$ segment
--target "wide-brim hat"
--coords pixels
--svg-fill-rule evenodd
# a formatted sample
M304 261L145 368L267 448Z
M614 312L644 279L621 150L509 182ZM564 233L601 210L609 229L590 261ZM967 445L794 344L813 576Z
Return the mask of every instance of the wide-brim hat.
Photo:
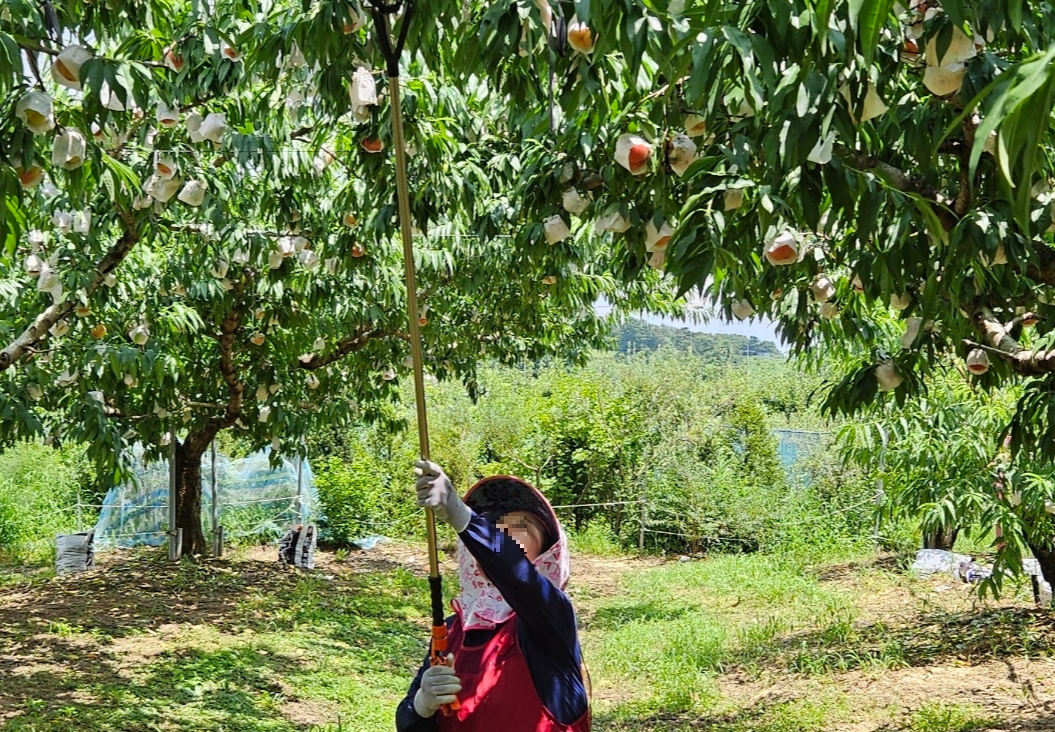
M464 498L465 503L477 513L495 512L503 515L513 511L526 511L539 518L543 524L547 533L547 543L542 549L543 552L559 539L559 523L553 508L545 496L532 485L517 477L505 475L498 475L481 479L469 489Z

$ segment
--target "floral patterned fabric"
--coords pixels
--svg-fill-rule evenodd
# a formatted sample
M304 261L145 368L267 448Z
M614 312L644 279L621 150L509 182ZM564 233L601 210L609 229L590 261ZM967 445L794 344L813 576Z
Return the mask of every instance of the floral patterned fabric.
M461 618L464 630L488 629L504 622L515 614L494 585L486 578L475 559L463 545L459 543L458 554L460 594L451 602ZM566 535L558 526L559 540L533 562L539 573L559 589L563 590L567 583L570 572Z

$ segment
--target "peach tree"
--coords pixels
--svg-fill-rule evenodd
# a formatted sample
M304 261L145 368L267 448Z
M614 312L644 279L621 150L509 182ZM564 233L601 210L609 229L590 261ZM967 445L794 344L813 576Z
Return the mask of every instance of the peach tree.
M1015 439L1034 443L1046 431L1047 375L1055 365L1046 341L1051 319L1047 288L1054 283L1049 119L1055 96L1054 49L1047 46L1055 20L1046 8L1021 2L892 0L626 3L600 0L559 4L542 1L491 4L478 13L476 43L461 44L456 54L458 68L488 69L493 86L507 95L526 143L534 138L533 170L565 166L568 184L533 174L519 178L523 214L538 227L558 211L564 196L591 196L584 215L612 238L611 254L627 279L658 259L684 291L699 287L717 300L731 318L771 317L795 353L807 355L820 343L857 364L828 404L834 410L852 410L889 390L900 402L919 391L923 375L952 355L966 361L976 382L986 387L1021 376L1033 378L1021 405ZM529 226L519 236L527 244L535 235Z
M1055 370L1055 313L1051 306L1055 272L1051 114L1055 99L1055 19L1047 5L989 0L748 0L744 2L628 2L597 0L560 3L540 1L490 4L475 15L475 43L460 45L455 55L458 69L486 69L492 87L506 95L525 143L535 140L531 170L565 169L566 182L539 175L518 180L524 219L543 229L566 198L590 197L582 215L611 242L612 266L627 280L659 263L684 293L696 287L716 300L729 318L770 317L794 353L812 362L846 366L823 403L833 413L853 414L872 404L904 405L926 394L928 379L955 364L972 389L1016 385L1022 394L997 433L1011 427L1012 449L1042 463L1055 456L1051 373ZM995 458L996 433L975 447ZM518 235L528 245L536 233L529 226Z
M601 294L629 309L670 306L662 281L705 292L732 318L771 317L795 354L843 360L851 367L827 399L828 409L846 412L892 397L899 405L920 393L929 371L958 357L983 389L1025 378L1024 393L1013 417L1013 443L1049 453L1052 286L1050 119L1055 96L1049 40L1055 19L1043 5L991 0L745 0L573 0L517 0L503 3L398 3L392 22L408 29L402 71L413 199L430 318L450 318L427 345L441 370L471 378L470 352L514 356L584 349L577 318L595 335L600 329L588 306ZM266 372L296 363L328 332L322 355L349 348L338 360L399 369L391 137L377 28L355 2L91 2L74 9L15 0L0 17L4 223L6 311L0 329L9 342L0 355L12 395L29 394L28 358L57 379L71 350L45 343L60 322L75 323L86 358L101 346L82 334L77 308L121 313L100 340L121 337L123 349L161 347L160 317L180 344L157 354L170 372L223 383L186 399L224 408L202 422L236 427L239 417L261 442L273 434L278 404L264 422L232 412L231 362L258 357ZM29 426L43 417L19 395L4 402L2 419ZM147 416L134 426L158 439L176 426ZM176 413L172 384L161 389L160 413ZM240 356L224 356L224 335L235 327ZM262 308L264 329L234 321ZM136 254L133 281L120 276L132 251Z
M16 0L0 11L0 416L3 442L34 436L85 443L104 477L121 479L129 446L140 441L152 458L174 451L178 488L178 527L184 528L184 552L204 550L200 518L201 455L220 430L232 430L255 446L271 445L277 453L299 451L305 434L319 425L340 425L376 414L410 369L402 257L396 238L394 161L375 29L356 3L142 2L55 5ZM407 54L403 86L421 309L427 371L436 378L460 378L474 392L476 364L483 359L511 363L557 357L580 362L604 339L609 320L641 308L677 311L672 291L654 288L660 275L628 282L613 275L602 243L583 238L525 249L517 245L515 206L508 193L517 143L506 134L506 118L483 82L452 84L439 56ZM414 27L457 23L420 14ZM616 307L603 317L592 306L602 296Z

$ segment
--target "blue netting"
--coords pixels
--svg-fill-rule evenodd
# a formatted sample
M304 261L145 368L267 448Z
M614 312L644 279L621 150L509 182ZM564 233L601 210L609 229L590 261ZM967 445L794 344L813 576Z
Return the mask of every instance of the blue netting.
M270 447L243 459L233 460L217 454L218 517L227 538L245 537L279 538L290 525L316 522L319 514L319 499L308 460L302 461L300 487L298 493L298 463L284 458L279 468L272 469L269 462ZM165 542L168 523L168 493L169 477L168 462L164 460L147 465L141 461L142 449L136 449L136 481L113 487L107 494L95 530L95 542L100 548L127 547L146 544L156 546ZM213 497L211 454L205 453L202 468L202 519L207 532L211 527Z
M778 441L778 455L785 470L789 475L797 472L798 464L826 445L829 433L825 432L818 432L776 429L771 431Z

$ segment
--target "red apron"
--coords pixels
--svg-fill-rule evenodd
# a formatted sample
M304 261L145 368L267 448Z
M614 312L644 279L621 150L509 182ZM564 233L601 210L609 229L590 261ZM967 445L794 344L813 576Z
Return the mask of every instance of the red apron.
M455 672L461 682L462 690L458 695L461 709L449 716L437 714L440 732L577 732L591 732L591 716L589 708L579 719L570 724L560 724L542 704L517 640L515 616L501 624L492 639L480 647L463 647L464 636L460 619L456 615L449 632L450 651L454 656Z

